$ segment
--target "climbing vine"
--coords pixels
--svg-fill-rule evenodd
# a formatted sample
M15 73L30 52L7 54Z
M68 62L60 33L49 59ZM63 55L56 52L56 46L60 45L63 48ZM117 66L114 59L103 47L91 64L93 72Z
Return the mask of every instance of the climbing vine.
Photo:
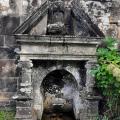
M98 64L97 68L96 68L92 71L94 74L96 78L96 85L99 90L103 96L103 97L106 102L104 109L104 116L108 116L106 117L110 120L119 120L120 118L120 54L116 48L115 46L117 45L117 40L116 40L112 38L106 38L101 46L98 48L97 52L98 60Z

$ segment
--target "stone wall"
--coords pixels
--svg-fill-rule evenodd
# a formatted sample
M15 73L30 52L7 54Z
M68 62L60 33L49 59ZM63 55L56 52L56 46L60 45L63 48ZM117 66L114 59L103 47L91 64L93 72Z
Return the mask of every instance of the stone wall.
M119 32L120 32L119 28L120 12L120 1L118 0L81 0L80 2L82 5L84 9L89 15L94 23L98 24L99 27L103 32L106 36L112 36L118 38L120 38Z
M17 77L15 77L16 65L16 52L15 54L16 49L15 48L17 47L16 42L13 35L12 37L12 34L13 30L18 26L20 22L20 18L17 14L16 8L16 4L15 4L14 0L9 0L11 1L5 0L0 0L0 107L3 106L8 106L12 104L13 103L12 98L13 95L15 94L16 90Z
M8 106L13 103L12 98L12 97L15 93L16 91L16 87L17 77L15 77L16 63L15 65L16 60L14 59L16 59L15 48L16 44L13 36L4 35L0 35L0 107L3 106Z
M14 37L12 35L13 30L19 25L20 21L19 16L15 15L15 5L11 2L9 5L9 1L5 0L1 0L0 3L0 107L3 106L8 106L13 103L12 98L16 91L16 87L17 79L15 76L16 66L16 56L15 49L17 45L16 44Z

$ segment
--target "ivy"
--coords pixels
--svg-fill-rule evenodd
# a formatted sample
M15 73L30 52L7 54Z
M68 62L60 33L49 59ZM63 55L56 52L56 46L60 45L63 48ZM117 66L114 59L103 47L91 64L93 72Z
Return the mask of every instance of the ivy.
M112 38L106 38L103 43L104 44L103 46L98 48L97 52L98 60L98 67L93 70L92 71L96 78L96 85L100 92L103 96L106 101L106 106L104 114L105 117L106 115L109 119L110 120L115 120L116 117L120 117L120 55L116 48L117 42L118 41Z

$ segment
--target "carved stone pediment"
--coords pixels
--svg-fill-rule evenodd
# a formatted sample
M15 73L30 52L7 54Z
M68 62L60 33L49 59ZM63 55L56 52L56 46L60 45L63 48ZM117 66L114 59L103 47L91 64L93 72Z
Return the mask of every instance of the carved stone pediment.
M45 2L35 11L14 31L14 34L22 34L41 35L59 35L57 34L66 35L73 35L80 36L99 37L103 37L104 35L100 30L97 25L93 23L88 14L83 10L81 5L79 4L77 0L73 0L70 5L66 4L66 2L64 1L47 1ZM62 23L60 24L55 24L57 23ZM61 24L62 26L62 27L60 26Z

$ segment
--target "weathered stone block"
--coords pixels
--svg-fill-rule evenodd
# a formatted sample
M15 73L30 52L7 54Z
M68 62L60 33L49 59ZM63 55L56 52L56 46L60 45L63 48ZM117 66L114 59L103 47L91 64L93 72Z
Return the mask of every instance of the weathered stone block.
M28 101L16 101L16 105L19 107L31 107L31 103Z
M16 78L12 77L4 77L0 78L0 90L4 92L16 92L17 80Z
M14 49L17 45L16 41L14 37L15 36L6 35L4 36L5 40L4 46L13 48Z
M14 59L16 54L14 51L14 48L9 48L6 46L7 47L3 46L5 47L0 47L0 59L5 59L3 60L8 59Z
M15 61L14 59L4 59L4 56L3 59L0 59L0 77L6 77L4 78L9 77L15 77L15 72L16 68ZM1 56L2 58L2 55Z
M2 31L0 33L4 35L4 34L8 34L6 35L10 34L8 35L12 34L12 33L17 26L18 26L20 21L19 22L19 17L5 16L1 18L1 27L0 31Z

